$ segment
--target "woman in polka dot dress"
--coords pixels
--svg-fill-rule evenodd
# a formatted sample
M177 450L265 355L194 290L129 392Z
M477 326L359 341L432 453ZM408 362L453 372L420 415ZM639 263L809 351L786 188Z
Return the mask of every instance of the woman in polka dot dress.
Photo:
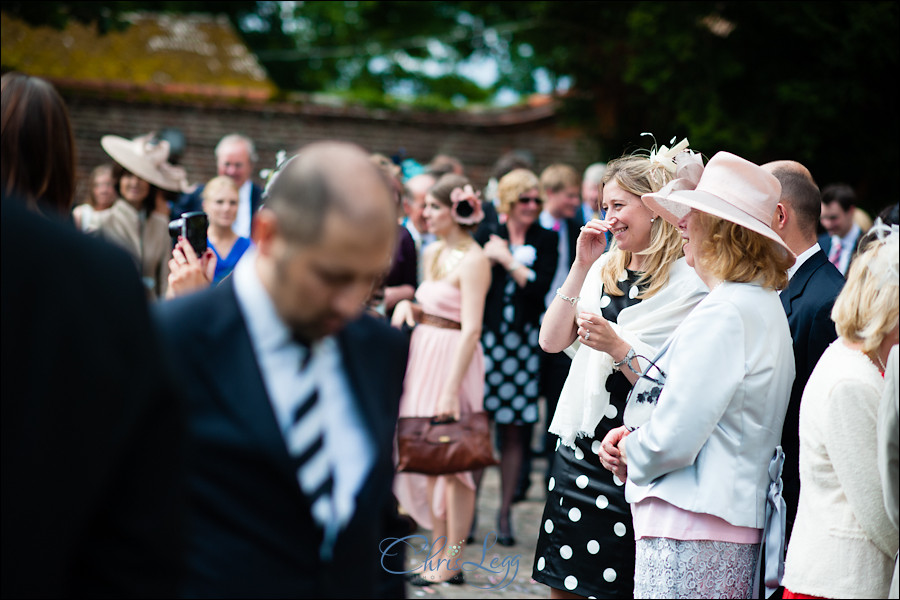
M607 220L593 220L583 227L577 243L576 261L546 313L541 330L541 346L549 352L559 352L575 343L577 349L549 430L560 436L552 467L535 559L534 579L551 587L551 598L587 597L610 598L632 597L634 576L634 539L630 508L624 497L623 483L602 467L598 455L600 442L608 431L621 425L626 397L636 376L628 366L639 371L647 362L634 358L635 354L650 358L708 290L682 257L681 236L677 229L652 213L641 201L641 194L656 191L673 178L676 163L663 153L652 152L651 156L626 156L611 162L601 182L602 202ZM691 164L703 172L699 156L691 155ZM605 232L612 232L613 243L607 253ZM694 168L688 172L697 180L700 174ZM671 171L661 158L671 161Z
M509 546L514 544L510 515L517 482L530 432L530 425L538 420L539 347L538 343L539 319L545 308L545 297L553 277L558 258L558 239L556 233L542 228L538 221L542 203L538 189L539 181L535 174L525 169L515 169L500 179L498 186L499 213L507 217L496 233L478 241L484 244L485 253L492 262L492 280L486 301L482 339L485 355L485 388L484 407L491 415L497 426L501 450L501 503L498 516L498 543Z

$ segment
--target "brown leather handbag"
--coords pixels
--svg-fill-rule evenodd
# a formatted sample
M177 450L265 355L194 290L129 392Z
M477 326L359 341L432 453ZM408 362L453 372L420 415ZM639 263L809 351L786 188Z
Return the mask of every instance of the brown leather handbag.
M499 463L494 457L489 418L486 412L462 414L459 421L440 421L432 417L403 417L398 419L397 433L399 458L397 471L435 475L447 474L477 469Z

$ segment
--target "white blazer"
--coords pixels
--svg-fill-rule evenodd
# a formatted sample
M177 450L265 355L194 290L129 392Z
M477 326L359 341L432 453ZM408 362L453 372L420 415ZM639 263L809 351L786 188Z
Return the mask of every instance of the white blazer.
M780 439L795 372L790 329L778 293L754 284L724 282L709 294L678 327L658 364L668 377L650 420L626 438L625 445L628 469L625 498L632 503L655 496L687 511L715 515L736 526L763 528L765 523L765 504L769 483L768 468Z

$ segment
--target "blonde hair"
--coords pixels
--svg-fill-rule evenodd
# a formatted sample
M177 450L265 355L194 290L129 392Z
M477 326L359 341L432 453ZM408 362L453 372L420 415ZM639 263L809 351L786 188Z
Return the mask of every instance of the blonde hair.
M538 177L528 169L518 168L511 171L502 177L499 182L497 192L499 203L498 208L498 212L505 214L509 213L521 194L533 188L539 188L539 182Z
M231 177L224 175L214 177L214 178L207 182L201 194L203 202L209 201L213 200L215 195L222 189L229 189L236 192L240 192L234 181Z
M648 283L646 290L636 297L642 299L652 297L668 283L669 274L673 263L683 255L681 234L675 226L658 217L651 226L649 246L644 250L635 254L645 256L641 274L635 284L639 287ZM647 156L633 155L619 158L610 162L600 183L601 205L603 189L613 179L622 189L639 197L644 194L659 191L671 178L667 171L662 170L663 175L657 175ZM631 261L633 252L621 250L613 240L610 250L610 257L600 270L605 294L616 296L624 295L618 286L619 277Z
M867 353L877 351L885 336L897 326L900 312L900 280L898 276L898 263L900 259L896 243L874 243L854 259L850 266L847 280L832 309L831 317L835 324L838 335L849 341L862 344L862 350Z
M695 252L695 260L699 261L715 276L727 281L747 283L753 282L770 289L784 289L788 283L787 271L794 261L793 257L774 241L745 227L704 212L697 212L701 227L707 235Z

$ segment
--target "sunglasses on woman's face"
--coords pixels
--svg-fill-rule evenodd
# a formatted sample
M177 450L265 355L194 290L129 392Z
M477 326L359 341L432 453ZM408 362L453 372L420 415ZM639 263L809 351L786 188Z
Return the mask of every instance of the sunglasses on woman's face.
M522 204L526 204L533 203L539 205L542 203L542 199L538 196L520 196L518 199L518 203Z

